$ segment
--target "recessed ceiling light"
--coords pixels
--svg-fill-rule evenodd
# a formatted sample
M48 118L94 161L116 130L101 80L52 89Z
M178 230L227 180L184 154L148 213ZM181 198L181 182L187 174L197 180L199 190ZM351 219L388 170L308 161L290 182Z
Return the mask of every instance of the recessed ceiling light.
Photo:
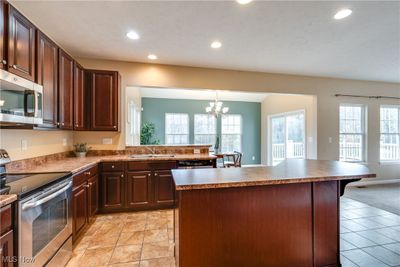
M351 16L352 10L348 9L343 9L339 11L334 15L334 19L338 20L348 17L350 14Z
M248 4L249 3L253 1L254 0L236 0L236 2L242 5Z
M154 54L149 54L148 57L148 59L152 60L156 60L158 57Z
M126 35L127 37L131 39L136 40L140 38L139 34L134 31L129 31Z
M210 46L215 49L220 48L222 45L222 43L218 41L213 41Z

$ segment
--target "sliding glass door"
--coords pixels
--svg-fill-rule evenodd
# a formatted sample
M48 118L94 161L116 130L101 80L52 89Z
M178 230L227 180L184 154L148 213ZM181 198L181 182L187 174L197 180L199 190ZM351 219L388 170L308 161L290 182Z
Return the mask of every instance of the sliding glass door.
M276 115L270 117L270 130L271 141L270 152L272 164L275 165L284 160L288 158L305 158L305 116L304 111L300 111L296 112L288 113Z

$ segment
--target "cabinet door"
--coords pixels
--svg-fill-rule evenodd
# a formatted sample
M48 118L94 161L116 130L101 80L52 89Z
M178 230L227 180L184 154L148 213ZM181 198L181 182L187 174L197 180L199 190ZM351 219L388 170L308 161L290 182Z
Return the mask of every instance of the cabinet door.
M98 175L96 175L88 179L89 188L88 186L88 199L89 201L88 206L89 218L93 217L97 212L98 210L98 198L99 188L98 179Z
M5 51L5 26L6 28L4 12L6 4L2 1L0 1L0 69L4 69L7 67L7 63Z
M38 30L37 37L37 63L36 68L37 72L36 82L43 86L43 127L57 127L58 115L58 96L57 98L58 90L58 46L42 33Z
M8 71L15 74L32 81L34 81L35 77L35 26L14 8L10 5L8 5L9 9L9 22L8 55Z
M90 88L91 100L90 98L91 106L91 130L110 131L108 130L118 131L118 94L119 88L118 73L113 71L107 71L89 70L87 76L89 80L88 83Z
M14 257L13 248L13 232L11 229L10 231L6 233L0 237L0 251L1 267L11 267L14 265L13 262L13 255Z
M171 171L169 170L155 170L154 173L155 198L154 201L156 205L167 206L173 205L174 201L174 197L175 191L174 184Z
M60 128L62 129L73 130L73 100L74 78L74 60L70 56L60 49L59 50L59 98L58 96L59 104L59 118Z
M75 63L74 89L74 130L84 130L86 129L85 106L85 98L86 100L85 91L85 77L84 68L77 63Z
M152 201L151 195L152 175L151 171L137 171L133 172L127 172L127 207L134 208L145 208L150 206Z
M87 202L87 196L88 198L86 183L84 183L78 187L73 189L72 199L73 203L73 237L75 241L77 237L84 228L88 222L87 217L88 219Z
M110 210L119 209L123 208L124 204L124 182L123 184L124 178L124 172L108 172L106 173L102 173L101 178L101 210Z

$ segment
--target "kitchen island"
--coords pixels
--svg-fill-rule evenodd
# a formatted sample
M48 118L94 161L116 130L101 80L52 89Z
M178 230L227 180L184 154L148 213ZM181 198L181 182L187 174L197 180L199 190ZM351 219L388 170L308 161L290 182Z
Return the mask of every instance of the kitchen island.
M334 161L308 160L287 160L274 167L262 167L195 170L172 170L176 189L175 230L176 257L177 265L181 267L254 266L297 266L340 266L339 233L339 199L346 183L364 178L375 177L365 166Z

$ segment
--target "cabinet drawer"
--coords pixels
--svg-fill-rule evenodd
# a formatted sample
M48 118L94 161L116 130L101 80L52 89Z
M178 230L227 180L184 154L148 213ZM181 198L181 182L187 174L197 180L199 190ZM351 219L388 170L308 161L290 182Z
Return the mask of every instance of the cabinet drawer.
M11 205L8 205L1 208L0 209L0 235L9 230L12 228L12 212Z
M81 184L86 182L90 177L92 177L98 173L98 166L96 165L94 166L89 168L73 176L73 186L75 187L81 185Z
M128 170L168 170L176 168L176 161L156 161L158 162L150 161L130 161L132 162L128 162Z
M108 172L117 171L124 171L125 167L125 163L123 162L105 162L107 163L102 163L102 171Z

